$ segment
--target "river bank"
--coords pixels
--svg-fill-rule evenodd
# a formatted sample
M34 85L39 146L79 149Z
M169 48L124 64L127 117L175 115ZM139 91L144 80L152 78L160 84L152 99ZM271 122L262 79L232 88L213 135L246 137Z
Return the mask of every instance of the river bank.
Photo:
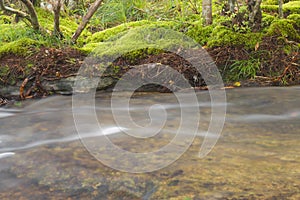
M63 94L68 95L72 94L74 81L78 72L88 55L70 47L62 48L49 48L43 47L38 49L31 49L29 56L20 56L12 54L8 54L0 57L1 65L6 67L1 67L0 88L0 96L1 100L0 105L4 105L11 100L19 100L31 98L37 98L57 94ZM268 50L271 55L270 59L260 65L254 76L246 78L238 75L242 71L234 71L228 68L236 59L247 61L250 69L254 65L243 47L206 48L207 51L214 61L218 68L223 78L224 85L228 87L275 86L285 86L296 85L300 83L299 54L298 52L288 55L283 51L278 50L278 45L269 41L273 38L266 38L264 42L259 45L261 49ZM143 55L133 59L128 59L128 57L121 57L114 61L112 68L117 69L110 72L107 77L109 81L97 89L104 90L112 88L114 84L125 72L128 67L138 65L153 63L159 63L170 66L177 70L187 74L187 78L192 83L194 82L192 74L194 73L192 67L189 70L187 61L172 53L164 52L154 54ZM202 81L191 86L205 90L205 82ZM239 70L243 70L242 64Z
M193 88L205 89L206 84L199 74L195 75L195 71L189 63L174 52L165 51L176 44L202 46L210 56L220 72L225 87L274 86L287 86L300 84L300 55L299 51L300 43L300 26L299 22L300 14L299 0L284 4L284 18L277 17L277 5L270 1L262 5L262 16L259 30L252 30L247 21L247 6L242 4L237 13L224 13L219 4L214 2L214 22L210 25L204 27L201 15L187 5L186 11L176 11L177 6L170 7L166 2L151 5L154 12L159 7L175 10L176 15L162 11L157 13L163 17L147 15L139 19L129 18L125 21L115 21L111 24L104 24L96 17L109 11L100 11L90 23L76 43L71 42L71 38L78 25L82 16L74 13L65 13L61 16L60 27L63 34L63 38L58 38L52 34L53 13L47 9L35 8L42 27L41 31L35 31L24 22L15 23L13 15L0 15L0 105L4 105L11 100L21 100L31 98L38 98L55 94L72 94L74 80L86 58L93 54L101 58L118 56L109 66L105 64L107 70L102 82L98 89L103 90L111 89L124 73L134 66L153 64L160 64L168 66L183 74ZM158 91L164 92L168 90L157 87ZM154 47L149 46L149 41L155 42ZM98 73L102 66L98 66ZM142 76L141 72L135 76ZM98 18L104 19L105 15ZM109 2L106 6L110 7Z

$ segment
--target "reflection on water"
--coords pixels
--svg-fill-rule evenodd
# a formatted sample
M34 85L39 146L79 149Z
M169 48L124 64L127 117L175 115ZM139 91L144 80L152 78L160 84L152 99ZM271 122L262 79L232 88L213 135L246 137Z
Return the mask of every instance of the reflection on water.
M211 110L208 92L198 92L199 104L187 104L179 105L173 94L145 93L138 93L131 99L129 110L122 107L115 107L121 112L130 112L133 121L138 125L146 127L150 123L161 123L159 112L165 110L167 119L163 130L149 138L140 137L135 139L130 134L126 134L127 130L134 135L151 135L153 131L151 127L143 129L143 133L138 133L137 129L132 129L129 120L124 119L123 127L114 123L108 95L103 93L97 94L95 111L102 129L93 124L81 124L88 132L78 135L73 122L71 97L60 96L48 98L38 101L27 101L23 109L11 109L0 108L0 199L40 199L44 198L67 199L204 199L300 199L300 87L291 87L287 88L253 88L233 89L227 91L227 110L226 121L221 137L211 153L203 159L198 158L199 150L209 124ZM199 131L192 145L182 157L168 167L158 171L142 174L133 174L116 171L103 165L88 153L79 138L99 141L103 137L108 137L114 144L123 149L134 152L149 152L160 148L169 143L177 132L180 121L180 106L200 109ZM88 122L91 118L89 106L82 105L79 112ZM148 110L152 105L154 122L150 120ZM208 137L215 137L214 133L208 133ZM188 127L185 134L192 134ZM115 161L125 165L120 160Z

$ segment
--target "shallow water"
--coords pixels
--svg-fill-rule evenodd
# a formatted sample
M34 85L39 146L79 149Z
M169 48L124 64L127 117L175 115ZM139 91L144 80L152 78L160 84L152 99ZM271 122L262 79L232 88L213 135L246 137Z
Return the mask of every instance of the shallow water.
M104 93L97 94L95 112L101 127L89 122L93 121L90 107L85 105L73 109L88 123L76 125L85 133L78 134L74 122L72 110L72 98L67 96L56 96L37 101L26 101L23 108L0 108L0 199L148 199L300 199L300 86L281 88L253 88L231 89L226 91L227 102L216 106L227 106L226 120L221 136L209 155L199 159L199 151L209 125L211 114L210 100L208 92L197 92L198 102L180 105L173 94L145 93L136 93L131 100L129 109L119 106L113 107L119 114L120 124L115 124L108 95ZM103 138L106 137L121 149L132 152L151 152L159 149L170 143L178 132L181 110L180 108L199 109L200 118L198 132L192 144L182 156L169 166L153 172L133 174L112 169L104 165L92 155L85 145L94 146L101 152ZM121 166L132 165L129 161L115 154L113 162ZM194 134L192 126L186 126L183 131L186 137ZM192 122L195 116L189 115L184 123ZM214 133L209 133L207 137L218 138ZM132 121L125 117L129 111ZM162 131L154 129L163 125ZM139 132L138 126L145 127ZM120 99L124 94L119 92Z

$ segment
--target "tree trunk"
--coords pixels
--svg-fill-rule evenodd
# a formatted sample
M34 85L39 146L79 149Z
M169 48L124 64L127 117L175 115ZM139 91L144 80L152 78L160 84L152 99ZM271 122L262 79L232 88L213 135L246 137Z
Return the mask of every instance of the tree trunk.
M53 13L54 11L54 29L53 34L59 37L62 37L62 34L60 30L60 13L61 7L62 3L61 5L61 0L57 0L57 3L53 3L56 4L52 6L54 6Z
M212 0L203 0L202 3L202 16L204 21L204 25L208 25L212 24Z
M40 7L41 0L31 0L31 1L33 5L33 6L38 7Z
M232 13L236 12L235 11L235 8L236 0L228 0L229 7L229 11Z
M262 0L248 0L247 5L248 3L249 19L249 24L253 30L259 30L261 26L262 14L260 7Z
M34 29L36 30L40 30L40 26L39 24L37 15L33 5L30 0L19 0L23 3L24 3L27 8L31 19L31 23Z
M279 10L279 18L283 18L283 0L278 0Z
M75 32L72 37L72 42L75 43L82 32L91 18L100 6L103 0L96 0L91 6L88 11L86 15L83 17L82 21Z

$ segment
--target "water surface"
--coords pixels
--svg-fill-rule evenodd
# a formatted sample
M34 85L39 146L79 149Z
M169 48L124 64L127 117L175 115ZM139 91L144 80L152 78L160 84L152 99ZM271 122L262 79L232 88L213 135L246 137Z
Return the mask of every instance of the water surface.
M197 93L199 103L179 105L173 94L145 93L138 93L131 99L129 111L133 121L142 126L152 123L159 125L165 115L156 115L155 109L165 108L167 120L164 126L164 130L149 138L141 136L154 133L152 128L145 128L141 134L135 128L133 134L140 134L141 138L134 138L122 131L131 128L130 121L125 118L122 126L115 123L110 106L110 100L107 94L103 93L97 94L95 111L102 126L101 132L97 127L89 123L79 125L89 131L82 135L78 136L74 123L72 112L72 98L67 96L56 96L37 101L26 101L23 108L0 108L0 199L160 199L300 199L300 87L274 88L247 88L227 90L227 112L225 125L220 138L210 154L201 160L198 156L199 150L209 124L211 111L209 95L207 91ZM150 173L134 174L117 171L106 166L93 157L85 147L80 139L95 141L95 145L103 137L108 137L117 146L128 151L137 152L147 152L159 149L170 142L176 133L180 122L180 106L200 109L200 126L196 137L190 148L175 162L166 168ZM81 114L88 122L91 118L90 108L83 105L78 108ZM158 104L162 107L154 107L154 121L150 120L148 111L149 107ZM193 134L189 128L185 128L186 135ZM116 110L127 112L124 107L117 107ZM208 137L216 137L211 132ZM121 165L127 164L116 160ZM191 120L196 116L190 115Z

